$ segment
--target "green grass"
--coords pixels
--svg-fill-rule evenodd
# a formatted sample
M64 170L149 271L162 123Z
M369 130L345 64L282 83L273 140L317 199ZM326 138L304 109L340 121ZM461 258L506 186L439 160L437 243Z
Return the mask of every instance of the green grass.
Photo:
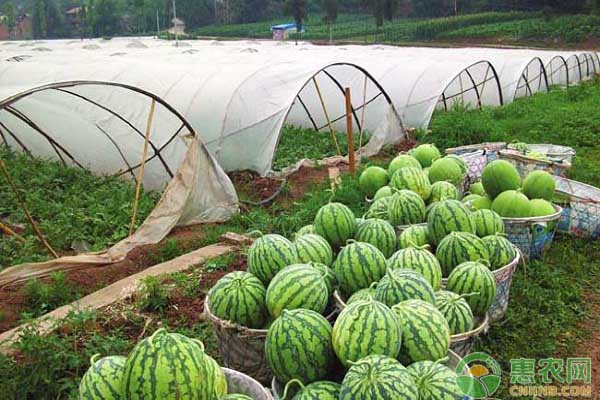
M63 305L72 302L80 296L80 292L79 288L68 282L66 272L59 271L52 274L47 282L43 282L37 279L32 279L26 282L23 288L24 301L26 308L22 315L22 319L26 320L28 319L35 318Z
M85 170L77 168L65 167L61 163L31 158L21 153L14 152L0 145L0 157L4 162L12 178L26 200L27 206L49 243L60 253L69 252L74 241L86 241L92 251L101 250L117 242L128 235L135 189L134 183L111 177L96 176ZM24 236L27 242L22 244L12 237L1 236L0 245L0 269L23 262L34 262L46 260L50 257L35 235L4 176L0 174L0 220L11 225L21 225L25 227ZM138 213L138 225L152 211L161 194L154 192L146 192L140 198Z

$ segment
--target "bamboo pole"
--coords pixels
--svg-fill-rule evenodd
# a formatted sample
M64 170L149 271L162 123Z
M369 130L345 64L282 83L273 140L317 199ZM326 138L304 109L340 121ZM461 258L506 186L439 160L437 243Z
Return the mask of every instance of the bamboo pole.
M0 231L1 231L10 236L14 237L21 242L24 243L26 242L26 239L21 236L8 226L0 222Z
M156 100L152 99L150 110L148 117L144 141L143 151L139 174L137 179L135 196L132 213L132 217L129 231L129 235L132 235L135 227L135 223L137 218L137 213L142 185L142 182L144 174L148 150L149 138L151 130L155 108Z
M346 110L346 123L348 142L348 149L349 165L350 173L354 176L356 173L356 165L354 148L353 135L352 105L351 100L351 95L350 88L346 86L345 90Z
M17 201L24 212L31 225L34 232L47 250L55 258L59 257L55 250L51 246L46 240L43 236L37 224L31 215L26 205L24 200L19 192L6 167L4 162L0 158L0 168L5 176L11 188L15 194Z
M324 101L321 93L320 88L314 76L313 77L312 79L318 94L326 120L327 120L327 124L331 134L335 145L338 157L340 154L341 156L341 151L332 124Z

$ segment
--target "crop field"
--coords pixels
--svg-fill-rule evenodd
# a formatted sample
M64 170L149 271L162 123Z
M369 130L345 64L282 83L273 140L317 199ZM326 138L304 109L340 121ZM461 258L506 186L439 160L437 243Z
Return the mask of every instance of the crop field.
M127 355L139 340L162 328L201 339L207 353L219 361L214 332L202 313L206 293L227 272L247 269L245 250L220 257L182 272L144 280L141 291L133 298L98 310L73 313L47 338L31 327L17 343L15 355L0 355L0 392L14 399L78 398L78 384L87 369L91 355ZM495 397L506 398L511 358L531 358L589 356L593 350L588 340L597 332L600 316L593 309L600 301L600 242L557 235L550 251L541 259L518 267L511 290L510 306L504 319L478 340L474 350L485 351L499 361L503 369L504 383ZM573 147L577 152L569 177L599 187L600 145L600 81L591 81L564 91L554 91L519 100L505 107L479 110L455 110L435 114L428 134L420 132L419 141L436 144L440 149L473 143L496 141L560 144ZM27 191L28 204L40 220L61 221L90 203L95 207L83 212L92 231L77 227L66 234L64 226L51 227L40 224L56 247L67 251L73 240L86 240L95 249L104 247L126 235L130 214L132 185L101 177L106 187L88 173L37 160L35 169L18 165L32 161L0 149L17 185L39 187L41 191ZM343 171L340 184L332 191L325 167L318 167L290 178L279 197L269 206L246 205L241 213L226 223L195 227L192 233L200 239L191 243L178 240L177 235L165 240L153 253L153 263L166 261L194 248L217 242L220 234L228 231L240 233L255 231L279 234L290 238L302 227L313 222L319 209L329 201L345 203L358 218L370 208L356 178ZM330 135L288 127L282 137L275 161L275 167L285 167L302 158L318 159L334 154ZM59 298L61 303L79 298L81 289L66 276L59 274L44 282L31 281L23 288L28 300L28 312L37 315L47 310L43 305ZM13 264L18 260L37 260L46 257L32 235L26 231L30 246L28 252L3 238L0 245L15 250L3 262ZM86 201L69 208L71 192L67 190L55 202L58 208L47 210L51 206L41 199L49 196L49 188L60 184L86 194ZM414 146L412 141L395 148L388 147L379 155L360 167L359 173L367 166L386 166L399 152ZM2 221L26 225L12 199L0 198ZM146 214L152 209L157 195L149 193L144 200ZM425 35L435 36L447 29L431 28ZM104 199L117 198L118 211ZM345 147L345 135L339 135L340 145ZM249 185L238 190L257 191Z

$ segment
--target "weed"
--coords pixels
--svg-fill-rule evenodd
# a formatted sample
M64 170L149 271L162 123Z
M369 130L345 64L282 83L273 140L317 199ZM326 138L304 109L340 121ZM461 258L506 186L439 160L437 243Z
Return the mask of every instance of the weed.
M162 279L156 276L148 276L141 281L141 288L138 295L139 297L138 306L141 310L148 311L157 311L162 312L170 304L169 291L166 285L164 285Z
M200 287L199 282L205 268L195 268L190 273L178 272L171 275L171 276L175 283L176 288L180 290L185 297L194 298L198 297L200 294Z
M79 289L75 285L68 283L66 272L60 271L52 274L48 282L44 282L37 279L31 279L23 287L24 300L27 308L21 317L23 319L30 319L44 314L58 307L76 300L80 295Z

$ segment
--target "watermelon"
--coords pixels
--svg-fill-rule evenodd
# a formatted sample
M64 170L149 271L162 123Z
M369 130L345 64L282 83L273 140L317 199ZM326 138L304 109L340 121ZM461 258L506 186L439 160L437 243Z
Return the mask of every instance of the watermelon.
M356 220L355 218L356 222L357 232L358 230L366 220L367 219L361 218L356 218Z
M446 290L436 292L435 297L435 305L445 318L449 326L451 335L461 334L472 330L474 326L474 318L473 313L468 303L463 296L457 294Z
M472 294L466 299L475 315L484 315L494 301L496 293L496 283L493 275L486 264L479 262L464 262L456 267L449 276L446 289L460 295Z
M423 170L423 172L427 177L429 180L429 173L430 167L425 167L427 168L423 168L422 172Z
M294 235L293 239L295 240L300 237L307 234L315 234L315 232L314 225L310 224L311 225L306 225L299 229Z
M467 207L469 210L474 211L486 209L491 209L492 205L492 200L488 196L484 196L476 195L472 194L465 197L462 201Z
M476 194L468 194L462 198L461 201L462 202L467 205L476 200L478 200L485 196L483 196Z
M497 213L502 217L511 218L525 218L531 215L530 203L526 196L520 192L515 190L509 190L499 194L493 201L491 209Z
M389 215L388 217L390 222L394 225L407 225L420 223L424 221L425 217L425 203L421 197L415 192L408 190L402 190L392 196L388 211Z
M377 190L377 191L373 197L373 200L377 200L384 197L391 196L393 193L393 189L389 186L385 186Z
M307 263L312 262L324 264L330 266L333 261L333 252L331 247L327 241L322 237L316 234L306 234L294 240L293 244L298 258L298 262L303 263Z
M358 242L353 242L342 248L333 266L337 281L341 290L344 294L349 295L360 289L367 288L374 282L378 281L384 276L386 268L386 260L384 254L374 246L368 243Z
M426 225L412 225L407 228L400 233L398 240L398 247L401 249L411 247L421 247L427 245L429 240L428 235L428 229Z
M99 354L95 354L90 361L90 366L82 378L79 385L79 400L86 400L120 399L121 391L121 383L123 376L126 358L121 356L109 356L97 360Z
M515 258L517 254L515 248L507 238L499 235L491 235L483 238L482 240L488 249L490 265L493 271L505 266L512 262Z
M400 361L407 365L413 362L427 360L436 361L446 357L449 349L450 341L450 330L447 322L442 314L433 304L420 300L407 300L392 307L392 310L397 314L402 331L402 347L399 357Z
M444 365L437 362L427 361L422 361L411 364L407 367L407 371L414 379L419 395L419 399L444 400L460 400L465 398L463 392L457 383L457 376L456 372Z
M419 273L413 270L407 269L389 269L384 277L378 282L375 292L375 299L385 304L390 307L405 300L414 299L419 299L433 304L435 301L435 295L434 290L427 280Z
M242 394L234 393L236 394L228 394L224 396L218 398L218 400L253 400L252 398L246 395Z
M441 157L441 153L434 144L422 144L413 149L409 153L410 155L417 159L423 168L429 167L432 165L433 161L438 159Z
M455 185L449 182L445 181L439 181L432 184L431 189L431 195L428 201L431 203L449 199L459 200L459 194L458 190Z
M438 260L432 253L428 251L426 246L420 247L410 247L399 250L388 259L386 264L388 270L403 269L413 270L419 273L427 280L434 290L438 290L441 286L442 278L442 271Z
M503 160L495 160L485 166L482 172L482 184L487 194L492 198L494 198L504 191L520 189L521 179L517 170L510 162Z
M352 238L355 234L357 227L355 216L349 208L343 204L334 202L327 204L320 208L314 220L315 232L326 239L332 246L337 247L345 244L348 239Z
M529 158L542 161L549 161L549 159L546 154L543 153L538 151L528 151L530 152L526 152L525 156L528 158Z
M200 400L211 399L215 392L215 383L212 378L210 368L207 364L203 347L201 342L176 333L168 333L164 328L160 328L151 336L139 342L130 353L125 363L123 377L121 394L123 399L132 400L138 399L142 400L174 400L183 398Z
M290 310L302 308L315 311L319 313L324 313L329 298L327 285L320 271L309 265L303 264L296 264L287 267L280 271L273 279L269 285L266 292L266 299L267 307L271 316L277 318L285 309Z
M212 314L223 320L233 322L239 325L251 328L261 328L265 324L268 314L265 300L266 290L261 281L253 275L247 272L241 271L234 271L222 277L210 290L208 294L208 300Z
M553 215L557 212L553 205L549 202L543 199L534 199L530 201L530 212L529 216L534 217L539 217Z
M217 362L213 358L208 355L205 355L205 362L207 367L209 371L209 375L214 383L214 396L218 399L227 394L228 390L228 383L226 379L225 375L223 371Z
M418 160L410 155L406 154L400 154L393 159L390 163L388 167L388 172L389 176L393 176L396 171L403 168L416 168L420 170L422 169L422 167Z
M431 244L438 245L445 236L452 232L462 232L475 233L476 228L470 211L460 201L454 200L445 200L440 202L433 208L430 211L427 218L429 237Z
M376 283L374 283L371 288L360 289L350 296L346 302L346 305L348 305L361 300L365 300L374 299L375 297L375 291Z
M314 263L312 262L307 264L318 270L321 274L324 279L327 288L328 298L332 296L334 291L337 286L337 280L334 271L329 267L323 264L319 263Z
M389 181L388 173L385 169L376 166L372 166L365 169L361 174L359 178L359 187L362 192L368 197L373 197L378 190L383 187L387 185Z
M418 194L423 200L427 200L431 193L431 185L427 177L420 169L414 168L403 168L398 170L392 175L390 185L393 188L399 190L410 190Z
M456 155L447 155L445 158L450 160L454 162L458 165L461 170L463 176L467 174L468 170L468 166L465 160L462 158Z
M267 363L277 380L284 384L293 379L297 379L303 382L313 382L324 378L328 373L334 359L334 354L332 344L332 328L329 322L321 315L311 310L298 309L296 310L284 310L279 318L274 321L268 331L265 343L265 355Z
M289 240L282 236L274 234L267 234L255 240L248 250L247 261L248 271L259 278L266 286L275 275L275 274L286 266L296 263L298 261L294 246Z
M364 357L374 354L386 355L395 358L400 350L401 340L401 332L399 322L395 314L384 304L370 298L354 302L342 310L334 324L332 336L334 350L338 358L346 367Z
M453 271L455 267L464 262L469 261L489 260L488 250L484 242L478 237L470 233L462 232L452 232L441 241L436 251L436 256L439 261L444 276L446 277Z
M355 239L360 242L370 243L380 250L386 258L392 255L396 247L396 234L392 225L387 221L380 219L368 219L358 230Z
M510 149L513 149L518 151L521 152L525 153L530 151L530 148L528 144L524 142L514 142L508 145L509 150Z
M498 233L504 233L505 229L503 220L497 213L491 210L484 209L476 211L472 214L475 223L477 236L482 237L490 235L494 235Z
M353 364L349 369L342 382L339 400L419 400L419 395L415 383L411 376L404 367L396 360L387 356L375 355L370 355Z
M429 178L432 184L433 183L441 181L446 181L456 185L460 184L465 175L458 163L454 160L446 157L441 159L436 160L431 166L429 172Z
M341 387L339 383L328 381L317 381L305 386L299 380L292 380L286 386L288 386L292 383L296 383L300 386L300 390L295 394L292 400L338 400ZM286 393L289 387L286 387L286 391L282 397L282 399L287 399Z
M472 194L476 194L481 196L485 196L486 194L485 190L482 183L480 182L474 182L476 183L472 183L469 187L469 192Z
M556 187L556 183L551 174L545 171L540 170L536 170L527 175L523 182L523 193L530 199L544 199L548 201L552 201Z
M391 204L393 196L387 196L377 200L372 203L367 212L362 218L369 219L375 218L388 219L389 217L389 207Z

